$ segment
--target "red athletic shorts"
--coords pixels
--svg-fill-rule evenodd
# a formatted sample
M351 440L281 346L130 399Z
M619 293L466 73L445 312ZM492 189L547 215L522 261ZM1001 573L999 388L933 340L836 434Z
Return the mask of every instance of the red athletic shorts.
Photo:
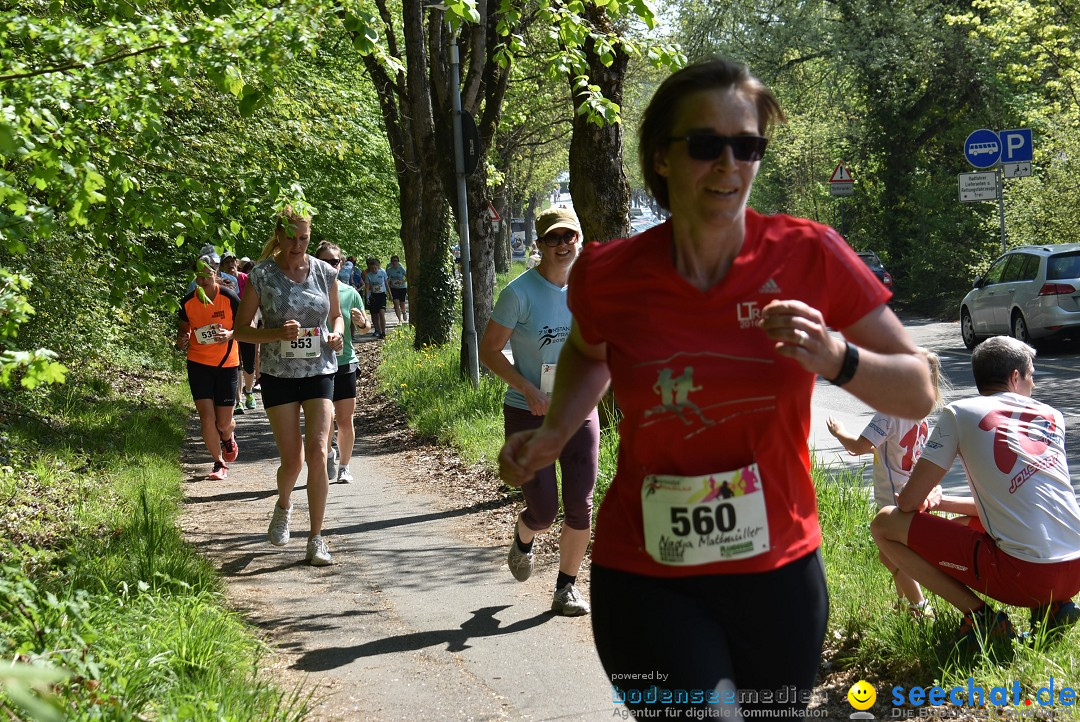
M912 520L908 534L908 546L923 558L937 565L940 570L978 592L1011 606L1034 607L1054 601L1067 601L1080 591L1080 559L1062 562L1034 563L1018 559L1000 550L993 538L979 527L971 527L930 513L917 513Z

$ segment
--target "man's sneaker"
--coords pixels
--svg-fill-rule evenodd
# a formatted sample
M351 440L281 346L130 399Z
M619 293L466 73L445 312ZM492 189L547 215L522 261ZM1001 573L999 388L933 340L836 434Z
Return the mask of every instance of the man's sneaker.
M238 444L236 443L235 435L222 442L223 453L223 457L225 461L230 463L236 460L238 453Z
M327 545L324 539L321 535L317 535L308 539L306 555L306 561L313 566L327 566L332 564L332 558Z
M516 538L512 540L508 556L508 566L515 579L522 582L526 581L532 574L534 563L534 556L532 551L524 552L519 548Z
M1010 641L1017 637L1012 624L1005 612L995 612L987 606L977 612L968 612L964 614L955 641L956 646L963 648L972 648L985 646L988 642L992 642L1005 640Z
M338 475L337 480L341 483L352 483L354 480L350 470L348 466L341 466Z
M291 516L291 507L288 509L283 509L275 503L273 515L268 530L268 538L271 544L278 546L283 546L289 541L290 537L289 524Z
M327 455L326 467L327 469L327 480L333 480L337 477L338 471L338 450L332 446Z
M249 410L253 410L257 407L255 398L254 393L249 391L245 393L245 408Z
M238 400L235 405L234 410L234 415L243 415L245 412L243 404Z
M921 623L925 620L933 620L935 617L934 609L929 605L929 600L924 598L921 602L916 603L908 601L906 598L901 597L894 603L894 609L899 612L903 612L907 614L916 621Z
M215 461L214 464L213 469L208 476L208 479L213 480L224 480L227 476L227 466L221 461Z
M1059 629L1074 624L1080 620L1080 608L1074 602L1070 601L1057 601L1031 609L1031 623L1032 633L1042 632L1044 633Z
M555 591L551 607L552 611L563 616L580 616L590 613L590 605L573 583L567 583L561 588Z

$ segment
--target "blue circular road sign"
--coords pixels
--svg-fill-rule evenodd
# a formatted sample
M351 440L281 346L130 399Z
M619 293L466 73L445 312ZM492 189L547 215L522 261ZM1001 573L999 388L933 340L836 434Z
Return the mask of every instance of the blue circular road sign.
M964 145L965 156L970 164L977 168L988 168L997 164L1001 155L1001 143L997 133L988 129L979 129L971 133L967 138Z

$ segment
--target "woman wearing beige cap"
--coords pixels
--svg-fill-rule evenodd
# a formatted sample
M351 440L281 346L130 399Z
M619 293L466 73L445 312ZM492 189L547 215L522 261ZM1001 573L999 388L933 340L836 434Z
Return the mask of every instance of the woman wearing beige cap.
M568 276L580 249L581 228L572 210L554 207L540 213L535 221L541 262L514 280L500 294L479 347L479 360L510 385L504 400L505 436L541 426L547 411L559 353L571 330L571 316L566 300ZM560 540L560 565L551 609L562 615L575 616L589 613L589 604L574 584L591 535L592 499L596 476L599 441L598 419L595 405L573 432L558 458L562 475L562 496L565 513ZM521 484L527 507L516 519L514 539L510 543L508 566L517 580L524 581L532 574L534 559L532 548L534 536L550 527L556 517L559 504L554 459ZM508 340L512 348L513 364L501 353Z

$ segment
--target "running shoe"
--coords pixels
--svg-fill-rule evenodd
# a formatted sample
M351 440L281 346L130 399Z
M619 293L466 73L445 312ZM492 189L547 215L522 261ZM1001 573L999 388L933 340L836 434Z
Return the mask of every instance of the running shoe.
M260 381L256 381L253 385L252 387L252 391L255 392L260 392L261 394L261 383Z
M256 409L256 402L254 393L251 391L245 393L245 409L252 410Z
M929 600L924 598L921 602L915 603L911 602L902 597L897 599L894 605L894 609L899 612L905 612L916 621L921 623L925 620L933 620L935 617L934 609L929 605Z
M283 546L289 541L290 537L289 524L291 516L291 507L288 509L283 509L275 503L273 515L268 530L268 536L270 543L276 546Z
M235 440L235 434L229 439L222 442L223 454L224 460L231 463L231 462L235 461L238 455L238 445Z
M326 466L327 470L327 479L332 480L336 479L338 474L338 450L332 446L327 456Z
M238 400L235 405L234 410L234 415L243 415L245 412L243 404Z
M964 648L982 647L989 643L997 641L1011 641L1017 637L1012 624L1005 612L995 612L987 606L977 612L968 612L964 614L955 638L955 645Z
M354 480L350 470L348 466L343 465L340 468L337 479L341 483L352 483Z
M221 461L215 461L214 464L213 469L208 476L208 479L213 480L224 480L227 476L227 466Z
M1031 627L1032 633L1047 633L1074 624L1080 620L1080 608L1073 601L1057 601L1031 609Z
M589 603L573 583L568 583L554 592L551 610L562 616L580 616L588 614L591 609Z
M534 555L532 551L526 553L520 549L515 538L511 543L507 561L509 569L515 578L519 581L524 582L531 576L534 565Z
M332 558L327 545L322 535L317 535L312 537L308 540L306 554L306 561L313 566L327 566L332 564Z

